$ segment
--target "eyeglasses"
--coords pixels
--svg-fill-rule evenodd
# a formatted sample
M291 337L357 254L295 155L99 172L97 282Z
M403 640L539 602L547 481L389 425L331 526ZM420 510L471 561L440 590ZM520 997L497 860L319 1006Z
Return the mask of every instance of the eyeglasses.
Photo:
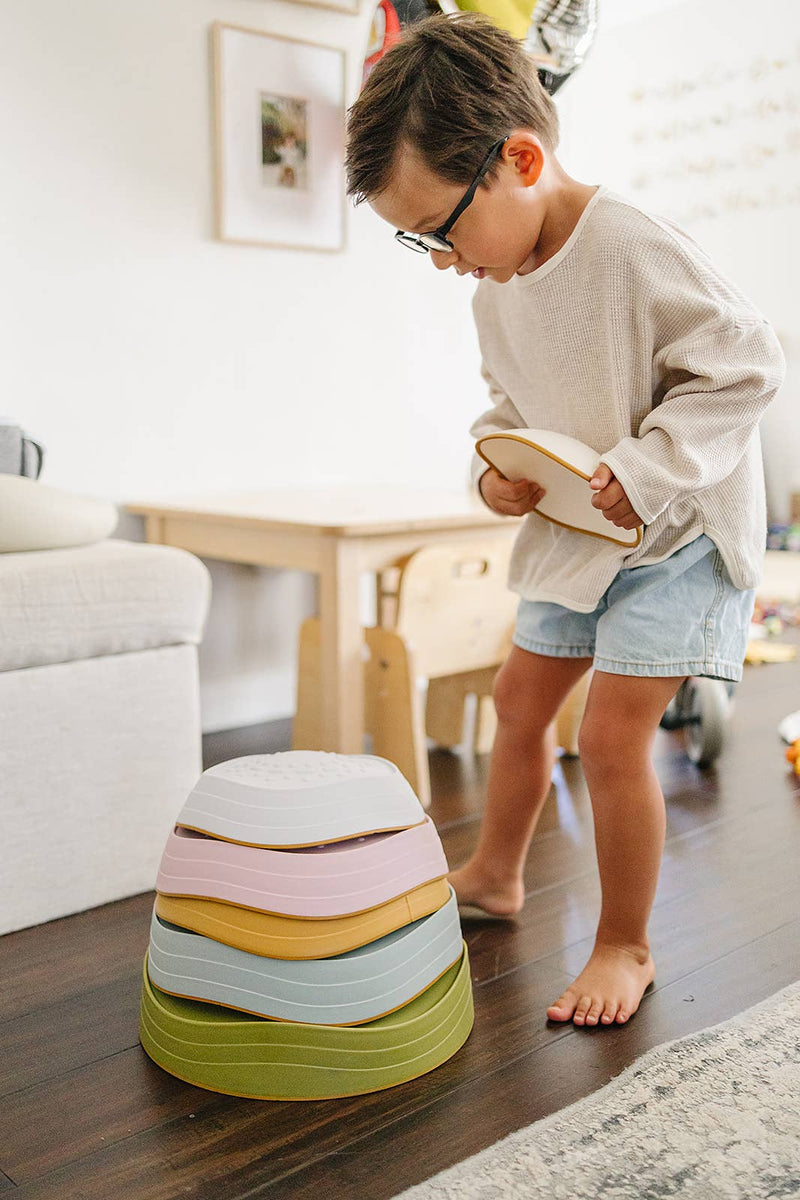
M432 250L438 252L451 252L454 248L447 235L456 222L472 201L479 185L483 179L508 138L508 135L491 147L474 180L456 207L444 223L433 231L416 234L398 230L395 234L395 239L402 245L418 253L427 253Z

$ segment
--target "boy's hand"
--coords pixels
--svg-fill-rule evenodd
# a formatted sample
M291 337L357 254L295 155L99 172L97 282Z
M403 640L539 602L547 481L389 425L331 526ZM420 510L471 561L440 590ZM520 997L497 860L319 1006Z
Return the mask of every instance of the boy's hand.
M592 498L592 505L602 511L605 518L617 526L630 530L642 525L642 520L633 509L624 490L608 467L601 462L596 469L589 485L596 493Z
M532 511L545 494L545 490L534 482L525 480L513 482L504 478L495 468L491 467L480 478L479 486L482 496L489 507L500 514L522 516Z

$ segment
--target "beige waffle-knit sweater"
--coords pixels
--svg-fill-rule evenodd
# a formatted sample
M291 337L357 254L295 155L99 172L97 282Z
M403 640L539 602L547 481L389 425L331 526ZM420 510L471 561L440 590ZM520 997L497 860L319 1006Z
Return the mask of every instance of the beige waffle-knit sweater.
M592 197L565 245L537 270L501 285L485 279L477 287L473 307L492 407L472 424L473 437L504 429L530 427L562 432L593 446L618 479L645 525L641 543L632 550L561 527L531 512L525 519L512 556L509 585L523 597L555 602L578 611L592 611L620 569L659 562L704 532L716 543L735 585L745 590L758 584L765 540L765 502L758 422L783 378L783 355L771 327L739 290L718 271L691 238L668 221L648 214L602 187ZM476 484L487 466L476 454L472 469Z

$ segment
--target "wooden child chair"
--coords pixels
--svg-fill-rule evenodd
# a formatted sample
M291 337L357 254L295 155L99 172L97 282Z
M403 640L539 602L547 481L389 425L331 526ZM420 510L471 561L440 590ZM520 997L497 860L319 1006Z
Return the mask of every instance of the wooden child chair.
M511 543L479 542L424 547L378 577L378 625L365 629L365 727L372 737L373 752L394 762L404 774L426 808L431 801L426 735L440 746L451 747L463 743L467 697L477 697L472 742L477 753L490 751L497 723L491 696L494 675L510 651L517 599L506 586ZM295 750L320 747L320 626L317 617L303 622L300 635L297 705L292 744ZM557 740L567 753L577 753L577 734L588 688L588 678L573 693L558 714ZM426 701L419 683L422 679L429 680Z

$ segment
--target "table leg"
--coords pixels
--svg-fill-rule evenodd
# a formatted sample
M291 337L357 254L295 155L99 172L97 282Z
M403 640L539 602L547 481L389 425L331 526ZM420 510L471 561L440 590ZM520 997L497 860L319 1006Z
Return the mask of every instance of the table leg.
M319 603L321 634L321 675L322 749L344 753L363 753L364 717L364 684L363 639L360 609L360 568L358 546L352 540L326 539L320 576Z
M164 519L157 515L147 515L145 518L146 542L154 544L164 544Z

